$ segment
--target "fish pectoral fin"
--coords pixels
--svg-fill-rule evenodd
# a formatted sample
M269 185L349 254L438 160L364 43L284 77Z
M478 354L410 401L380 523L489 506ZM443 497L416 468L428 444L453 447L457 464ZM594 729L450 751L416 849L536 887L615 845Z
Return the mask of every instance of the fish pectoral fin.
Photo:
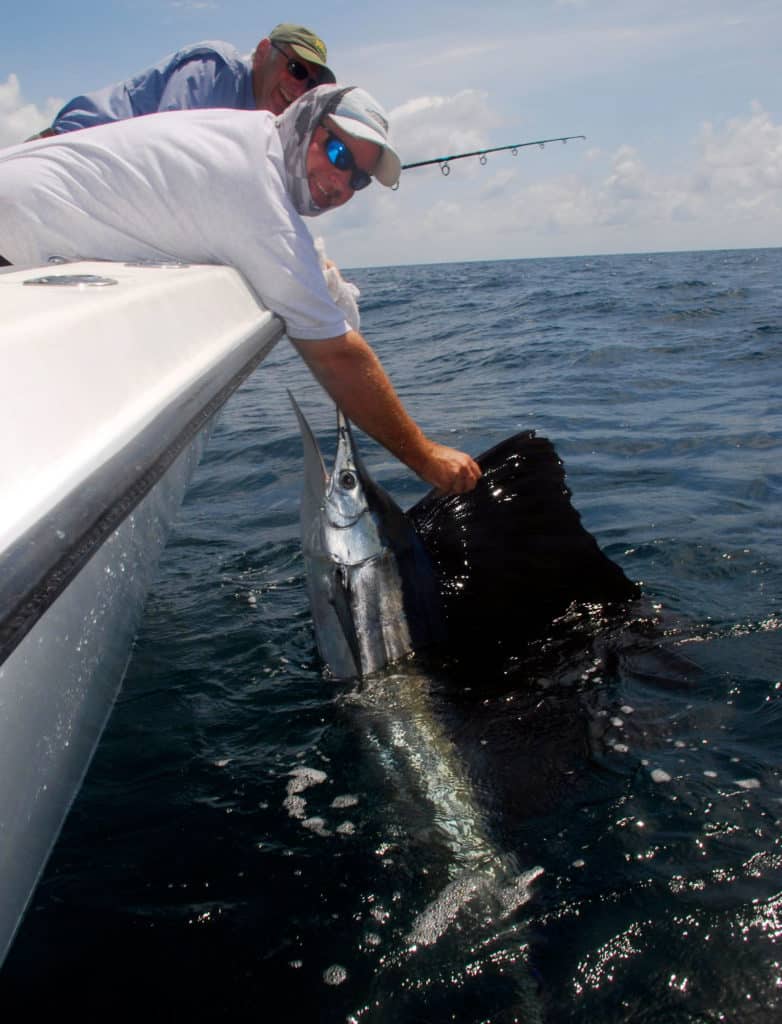
M350 581L347 573L343 567L337 567L331 579L331 585L330 599L355 665L356 673L359 677L363 675L360 645L352 609Z

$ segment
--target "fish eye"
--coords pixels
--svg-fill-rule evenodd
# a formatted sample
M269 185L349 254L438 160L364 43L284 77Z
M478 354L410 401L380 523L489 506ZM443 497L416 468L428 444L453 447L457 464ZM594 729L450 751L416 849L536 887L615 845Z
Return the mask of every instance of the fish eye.
M340 486L346 490L351 490L355 487L357 482L355 474L348 470L344 470L340 473L339 480Z

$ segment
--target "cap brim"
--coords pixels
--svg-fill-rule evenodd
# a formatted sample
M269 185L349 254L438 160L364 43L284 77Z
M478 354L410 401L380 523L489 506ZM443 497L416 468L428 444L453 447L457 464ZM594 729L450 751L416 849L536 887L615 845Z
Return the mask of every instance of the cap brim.
M362 122L353 118L330 113L329 118L343 131L352 137L375 143L381 147L381 154L377 164L372 172L374 177L382 184L388 187L392 187L397 184L401 173L401 162L398 156L381 134Z

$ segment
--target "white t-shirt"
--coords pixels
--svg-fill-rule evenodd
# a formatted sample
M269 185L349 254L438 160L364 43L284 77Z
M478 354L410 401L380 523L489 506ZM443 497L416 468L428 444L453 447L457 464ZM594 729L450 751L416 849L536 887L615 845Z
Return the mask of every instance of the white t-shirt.
M0 150L0 253L13 264L42 264L52 255L119 260L172 258L193 263L213 263L233 266L243 274L265 304L285 321L288 336L309 341L338 336L349 330L345 318L329 294L309 231L292 205L285 187L286 174L280 140L270 112L205 109L152 114Z

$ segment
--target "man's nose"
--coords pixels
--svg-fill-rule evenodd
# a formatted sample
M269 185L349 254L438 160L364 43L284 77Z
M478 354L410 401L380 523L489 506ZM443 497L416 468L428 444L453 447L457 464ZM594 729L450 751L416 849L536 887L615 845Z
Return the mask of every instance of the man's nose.
M334 190L342 199L349 198L353 193L350 183L350 178L351 172L348 170L341 170L335 167L332 167L331 183Z
M307 89L307 79L301 81L288 74L288 82L289 86L288 91L296 97L294 98L299 98Z

